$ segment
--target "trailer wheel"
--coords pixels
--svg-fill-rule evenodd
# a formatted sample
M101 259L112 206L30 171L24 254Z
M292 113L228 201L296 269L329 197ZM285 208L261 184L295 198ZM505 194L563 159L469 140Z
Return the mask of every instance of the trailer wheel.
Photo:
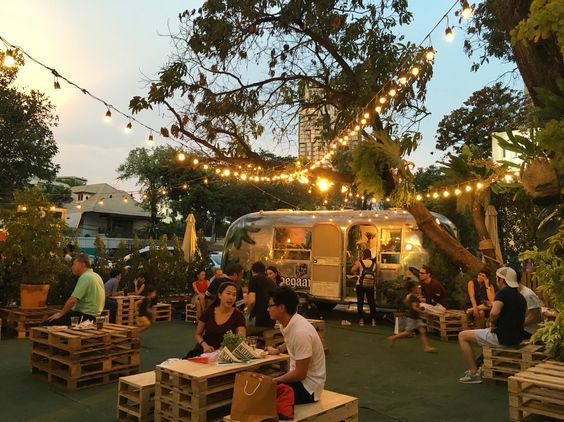
M314 302L321 312L325 313L328 312L332 311L336 306L337 305L336 303L322 302Z

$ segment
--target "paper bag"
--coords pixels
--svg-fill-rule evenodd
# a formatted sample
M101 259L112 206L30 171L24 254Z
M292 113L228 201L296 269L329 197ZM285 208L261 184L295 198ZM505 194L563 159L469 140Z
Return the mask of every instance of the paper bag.
M247 422L263 422L278 421L278 417L276 405L276 384L272 381L272 377L254 372L241 372L236 375L230 416L232 421Z

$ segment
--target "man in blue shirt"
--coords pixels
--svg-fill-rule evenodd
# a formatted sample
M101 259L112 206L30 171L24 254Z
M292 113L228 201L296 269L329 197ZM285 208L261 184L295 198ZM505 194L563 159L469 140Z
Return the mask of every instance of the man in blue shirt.
M121 295L123 293L119 291L119 284L121 280L122 276L121 270L117 269L112 269L110 273L110 277L104 285L105 293L105 300L104 309L108 309L110 314L109 319L109 323L115 323L116 319L117 301L111 297Z

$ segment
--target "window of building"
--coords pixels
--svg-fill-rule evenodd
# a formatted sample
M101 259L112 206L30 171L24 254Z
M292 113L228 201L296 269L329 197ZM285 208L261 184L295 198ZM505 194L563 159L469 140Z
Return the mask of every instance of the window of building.
M78 193L77 196L77 201L83 201L84 199L84 194L82 193Z
M382 228L380 232L380 262L384 264L400 264L401 246L401 229L391 228Z
M274 227L273 252L273 259L294 260L310 260L311 238L311 229L303 227Z

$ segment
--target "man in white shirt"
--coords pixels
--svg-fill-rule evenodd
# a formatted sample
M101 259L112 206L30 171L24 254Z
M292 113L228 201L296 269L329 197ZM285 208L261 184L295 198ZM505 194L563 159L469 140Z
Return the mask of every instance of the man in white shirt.
M524 331L525 339L529 339L533 333L537 330L538 324L542 321L542 317L541 304L539 297L534 293L534 291L527 287L523 283L519 283L518 289L520 294L525 298L527 304L527 308L525 316L524 327Z
M313 326L303 317L297 313L299 298L293 289L288 286L284 286L271 291L268 305L268 310L270 318L279 322L285 342L276 348L267 347L266 351L270 354L288 353L290 357L290 371L273 379L277 382L289 385L294 391L295 404L311 403L319 400L324 387L326 376L325 356L323 346L319 335Z

